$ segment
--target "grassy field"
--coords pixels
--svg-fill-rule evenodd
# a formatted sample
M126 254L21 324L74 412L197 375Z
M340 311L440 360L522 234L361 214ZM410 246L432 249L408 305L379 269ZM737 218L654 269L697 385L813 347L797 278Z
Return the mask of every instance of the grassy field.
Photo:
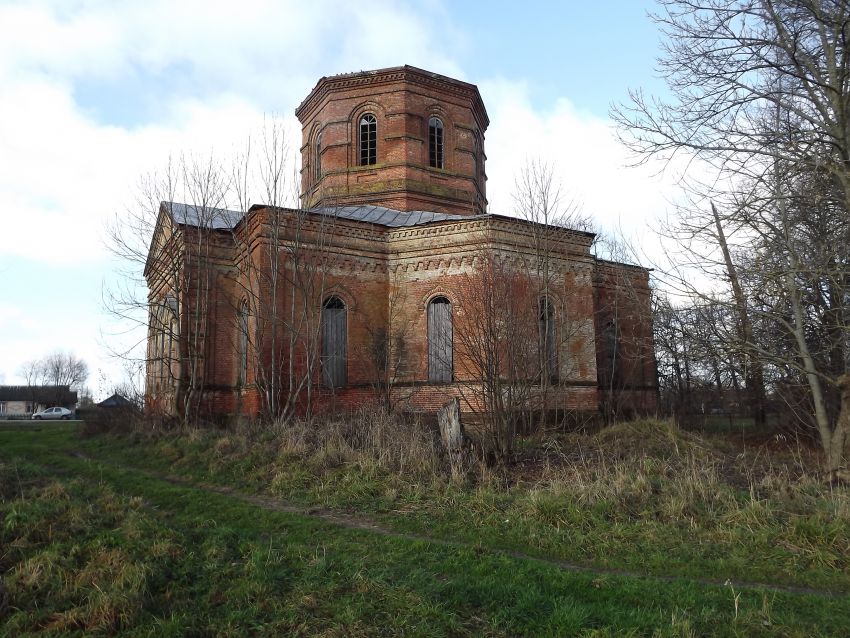
M303 427L81 437L73 424L0 430L0 568L6 593L0 592L0 635L441 635L694 635L847 636L850 629L850 507L847 490L825 488L808 473L807 451L741 450L679 432L663 424L622 425L595 435L572 435L525 442L515 465L497 471L472 464L464 481L450 481L429 432L387 422L359 420L320 429ZM253 502L213 489L224 485L268 498ZM304 512L280 511L273 503L301 506Z

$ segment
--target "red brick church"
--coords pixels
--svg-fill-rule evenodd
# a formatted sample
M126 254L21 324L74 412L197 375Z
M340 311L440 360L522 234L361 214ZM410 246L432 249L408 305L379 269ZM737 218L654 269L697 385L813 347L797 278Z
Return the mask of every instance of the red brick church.
M150 305L146 384L147 409L169 413L191 411L206 415L281 416L349 409L373 402L407 412L432 412L456 395L464 410L482 410L494 400L556 413L608 411L619 414L655 410L657 389L647 269L597 259L590 251L593 233L487 212L484 136L489 119L477 86L409 66L323 77L295 112L302 124L301 209L256 205L245 211L163 201L145 269Z

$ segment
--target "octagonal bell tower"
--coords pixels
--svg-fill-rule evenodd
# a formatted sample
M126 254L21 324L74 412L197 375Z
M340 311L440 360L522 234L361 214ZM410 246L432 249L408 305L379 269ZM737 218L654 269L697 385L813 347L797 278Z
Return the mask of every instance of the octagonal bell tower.
M372 204L404 211L423 210L465 215L483 214L487 210L484 135L489 122L479 91L474 85L409 66L322 77L295 112L302 125L301 204L304 208Z

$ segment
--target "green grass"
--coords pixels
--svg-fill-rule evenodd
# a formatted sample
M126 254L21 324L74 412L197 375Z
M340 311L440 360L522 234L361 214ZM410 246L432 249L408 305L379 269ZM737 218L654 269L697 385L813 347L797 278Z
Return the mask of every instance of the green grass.
M715 581L758 582L850 592L850 492L826 487L815 477L790 466L802 459L767 457L762 451L719 448L709 440L655 423L621 424L592 436L572 436L561 440L561 452L536 457L532 444L527 459L538 468L525 481L484 468L472 468L467 484L451 483L426 445L401 466L392 460L404 457L404 450L384 458L368 447L346 447L333 430L311 447L288 432L270 430L245 434L197 430L188 433L120 438L97 437L82 444L90 453L191 478L277 496L294 503L366 514L393 529L582 564L649 574L684 576Z
M617 513L602 508L585 523L579 513L566 520L560 492L536 492L434 483L437 495L405 485L388 467L363 463L357 468L340 456L332 462L286 455L270 470L263 445L243 446L237 438L198 434L150 439L78 438L74 425L0 432L0 564L10 603L0 613L0 635L319 635L330 636L385 635L588 635L734 635L845 636L850 622L850 599L716 586L690 581L579 573L499 551L497 547L535 547L542 556L550 546L520 538L534 519L557 547L593 533L600 517L614 536L618 533ZM312 503L323 502L350 509L354 503L403 529L474 541L470 545L433 543L343 528L309 517L264 509L232 497L153 478L133 466L144 466L248 485L278 477L265 487ZM802 526L796 533L822 543L823 525ZM70 454L80 450L109 462L90 461ZM440 512L442 517L429 526L428 515ZM671 574L688 572L671 564ZM480 526L461 533L465 525Z

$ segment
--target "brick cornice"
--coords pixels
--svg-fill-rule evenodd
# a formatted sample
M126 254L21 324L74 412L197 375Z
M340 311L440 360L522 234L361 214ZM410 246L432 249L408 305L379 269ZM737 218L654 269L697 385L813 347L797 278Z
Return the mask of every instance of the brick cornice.
M404 83L438 90L471 101L474 114L482 130L488 127L489 119L478 89L475 85L411 66L404 66L331 76L322 77L310 93L295 110L295 114L302 122L330 93L358 88Z

